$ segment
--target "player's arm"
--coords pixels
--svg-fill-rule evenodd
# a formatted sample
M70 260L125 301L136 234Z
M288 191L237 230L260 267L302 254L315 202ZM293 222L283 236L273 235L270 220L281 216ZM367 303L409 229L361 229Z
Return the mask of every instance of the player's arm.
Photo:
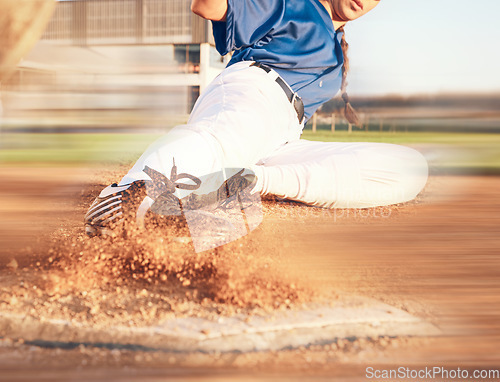
M228 7L227 0L192 0L191 5L191 10L196 14L208 20L219 21L224 21L226 18L227 9Z

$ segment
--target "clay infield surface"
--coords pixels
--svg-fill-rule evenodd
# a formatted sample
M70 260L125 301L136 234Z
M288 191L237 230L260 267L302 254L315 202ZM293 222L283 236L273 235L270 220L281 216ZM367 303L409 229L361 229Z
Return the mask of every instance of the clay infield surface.
M343 305L350 295L376 300L438 327L443 332L440 337L375 335L370 337L352 336L310 346L257 352L179 352L122 346L93 346L81 340L73 343L38 343L19 335L5 335L9 328L3 327L0 342L0 372L9 380L52 379L57 380L155 380L175 376L184 379L242 380L256 373L261 377L328 379L337 375L363 381L365 365L401 364L406 365L457 365L468 367L497 365L500 357L496 348L500 334L497 316L500 311L500 284L498 276L500 261L500 177L434 175L417 201L400 205L363 210L323 210L269 198L263 199L264 221L252 234L216 250L196 254L188 245L170 239L184 230L183 224L172 225L169 235L130 234L127 238L89 239L83 234L82 219L88 205L101 188L115 181L127 170L123 166L104 171L25 167L1 169L0 202L1 219L0 298L1 312L28 316L34 319L60 320L102 327L152 325L162 319L179 318L217 319L221 317L261 317L319 306Z

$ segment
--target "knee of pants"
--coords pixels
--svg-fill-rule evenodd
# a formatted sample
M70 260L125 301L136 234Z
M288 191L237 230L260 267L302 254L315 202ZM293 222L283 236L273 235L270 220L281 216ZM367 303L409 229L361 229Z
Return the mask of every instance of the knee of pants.
M373 188L374 197L379 200L377 204L392 204L404 202L414 199L422 190L427 182L428 174L428 165L424 156L416 150L405 146L393 145L385 144L384 150L372 156L370 163L366 163L366 168L362 171L366 180L375 184Z
M413 195L412 199L418 195L422 191L426 184L428 179L428 163L425 157L421 153L414 149L408 148L406 149L410 152L407 154L411 157L409 166L410 176L412 176L412 182L410 182L410 187L408 191L408 195Z
M414 199L427 183L428 169L427 161L420 152L408 147L390 144L379 144L361 144L344 159L345 165L338 168L337 185L337 195L335 207L340 208L363 208L401 203Z

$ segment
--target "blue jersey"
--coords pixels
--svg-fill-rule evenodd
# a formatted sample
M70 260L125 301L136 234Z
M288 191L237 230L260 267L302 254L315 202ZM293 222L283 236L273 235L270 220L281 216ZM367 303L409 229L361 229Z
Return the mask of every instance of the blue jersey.
M228 0L228 10L225 22L213 22L213 31L217 50L222 55L235 51L228 66L240 61L257 61L275 69L279 74L304 101L306 119L309 119L320 106L335 96L340 89L342 78L343 55L340 42L342 35L336 32L329 14L323 5L317 0Z

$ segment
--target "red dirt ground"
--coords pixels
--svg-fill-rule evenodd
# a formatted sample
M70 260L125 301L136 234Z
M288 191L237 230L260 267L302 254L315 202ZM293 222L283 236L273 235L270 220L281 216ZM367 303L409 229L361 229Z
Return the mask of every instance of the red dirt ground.
M22 339L0 339L0 374L17 381L50 375L52 380L159 380L176 374L187 380L211 376L218 380L243 379L259 370L259 377L309 377L317 380L339 376L363 380L365 365L476 366L491 367L500 361L497 345L500 338L500 280L499 276L500 254L500 177L431 177L429 184L417 201L402 205L364 210L324 210L268 199L264 200L264 223L251 234L218 250L197 254L185 246L138 237L114 241L85 238L81 221L89 203L102 187L118 179L124 167L94 174L84 170L36 168L3 169L0 173L3 181L0 185L0 304L2 311L14 311L37 315L113 323L133 321L147 323L173 314L206 316L244 311L255 314L299 305L312 300L332 301L339 291L364 295L378 299L437 323L450 336L440 339L379 339L375 341L355 341L280 352L233 355L187 355L102 349L81 346L75 349L47 349L24 344Z

